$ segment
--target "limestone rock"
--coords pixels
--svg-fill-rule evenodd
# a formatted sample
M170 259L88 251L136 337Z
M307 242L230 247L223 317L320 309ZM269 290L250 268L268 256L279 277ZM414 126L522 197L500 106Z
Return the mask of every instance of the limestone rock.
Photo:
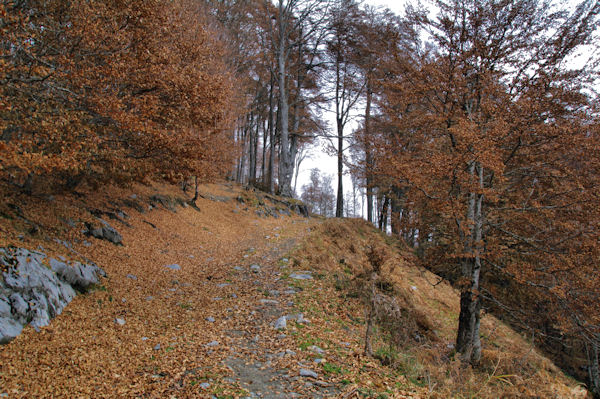
M81 291L87 289L90 285L99 283L100 276L105 276L104 272L95 265L85 265L74 261L71 265L54 259L50 259L50 268L46 266L46 255L41 252L36 252L21 248L0 248L0 262L4 271L0 280L0 343L7 343L20 334L24 325L29 324L37 329L49 325L50 319L60 314L64 308L75 296L75 288Z
M299 372L301 377L305 377L318 378L318 374L312 370L301 368Z

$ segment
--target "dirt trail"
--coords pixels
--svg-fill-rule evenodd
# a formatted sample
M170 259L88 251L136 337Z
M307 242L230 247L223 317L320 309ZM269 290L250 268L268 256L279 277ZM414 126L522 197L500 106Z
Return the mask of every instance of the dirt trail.
M261 262L253 267L245 268L237 273L234 279L242 284L252 284L258 293L266 294L251 299L253 309L247 322L227 332L234 338L232 345L232 355L225 360L225 364L233 370L235 379L250 392L249 397L256 397L278 399L297 397L309 397L318 398L333 394L338 390L322 378L304 377L286 367L283 363L289 363L290 358L296 357L298 349L288 338L284 330L275 329L275 324L284 316L291 318L298 315L294 311L294 297L296 290L281 278L281 271L289 268L289 260L283 257L296 241L288 240L282 244L268 246L261 257ZM299 361L295 362L304 369L311 371L318 364Z
M126 398L205 398L261 397L266 398L321 397L338 392L326 380L310 357L299 350L293 336L272 326L282 316L294 314L294 288L280 276L289 266L282 259L295 243L305 235L313 222L300 217L262 218L234 200L230 192L228 200L199 200L200 211L179 208L177 212L156 208L142 214L130 209L125 210L131 215L126 224L115 224L123 236L124 248L93 238L90 245L77 244L77 238L72 241L75 249L104 268L109 277L97 291L77 297L49 326L37 333L29 327L13 342L0 348L0 396L12 398L61 397ZM300 369L317 372L312 376L300 376Z

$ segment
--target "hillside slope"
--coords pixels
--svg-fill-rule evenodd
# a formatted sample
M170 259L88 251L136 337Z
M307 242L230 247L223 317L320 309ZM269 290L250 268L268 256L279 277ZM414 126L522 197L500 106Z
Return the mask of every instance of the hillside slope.
M585 390L567 378L517 334L492 317L484 317L484 361L481 371L462 366L453 354L452 345L458 310L458 293L431 274L414 266L410 253L362 221L307 219L295 213L296 205L227 184L203 186L197 209L186 205L186 196L174 186L158 185L84 192L75 195L38 198L9 196L0 208L0 247L14 246L42 250L49 256L96 262L108 275L94 291L76 297L57 318L38 332L28 326L13 342L0 347L0 394L12 398L53 397L146 397L151 398L226 397L360 397L399 398L534 397L557 398L585 397ZM90 227L98 226L101 217L122 235L122 246L89 235ZM366 315L373 313L372 356L364 356ZM373 266L379 270L377 280L372 279Z

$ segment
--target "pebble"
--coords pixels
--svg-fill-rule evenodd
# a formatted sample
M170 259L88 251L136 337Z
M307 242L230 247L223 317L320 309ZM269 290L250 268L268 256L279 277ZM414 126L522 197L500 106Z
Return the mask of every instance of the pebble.
M318 374L312 370L301 368L300 371L300 375L301 377L305 377L318 378Z
M324 354L325 352L324 350L319 347L315 345L312 345L307 348L307 349L312 352L319 354Z
M206 382L199 384L200 388L204 389L208 389L210 387L210 383Z
M165 267L170 269L173 270L179 270L182 268L177 264L172 264L168 265L165 265Z
M260 303L264 305L275 305L279 304L279 301L271 299L260 299Z
M286 316L282 316L276 320L274 324L274 328L277 330L283 330L287 328L287 321Z
M235 265L234 270L239 271L243 271L244 269L240 266L236 266Z
M147 301L151 301L155 298L152 296L148 296L144 299Z
M156 351L160 350L161 346L162 345L158 344L156 345L152 348Z
M131 274L127 274L126 278L134 280L137 280L138 279L136 275Z
M312 275L305 273L293 273L291 274L290 275L290 279L291 278L299 280L309 280L313 279Z
M219 342L215 340L216 341L212 341L205 345L207 347L215 347L219 345Z
M221 284L217 284L218 289L219 288L223 288L226 287L230 285L229 283L219 283Z
M122 326L126 324L125 320L120 318L116 318L115 321L115 323Z
M215 319L214 318L209 316L209 317L206 318L206 322L207 321L211 323L214 323L215 321Z
M313 360L315 361L314 362L318 364L325 362L325 359L321 358L317 358Z
M250 266L250 270L255 273L258 273L260 270L260 266L255 264Z

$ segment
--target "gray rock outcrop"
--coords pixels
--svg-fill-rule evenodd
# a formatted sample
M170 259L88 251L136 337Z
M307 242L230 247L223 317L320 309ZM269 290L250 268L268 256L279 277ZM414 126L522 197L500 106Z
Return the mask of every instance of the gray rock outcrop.
M96 238L106 240L116 245L122 245L122 237L118 231L112 227L109 223L99 217L98 219L102 226L93 226L89 224L86 224L87 229L85 232L85 234L92 236Z
M0 344L4 344L9 342L21 333L24 325L29 324L37 329L49 325L50 319L60 314L64 308L75 296L77 291L84 291L94 284L98 284L100 276L105 276L104 271L96 266L74 262L69 265L53 258L47 261L44 253L31 251L21 248L0 248L0 267L2 277L0 281ZM49 262L50 267L46 266Z

